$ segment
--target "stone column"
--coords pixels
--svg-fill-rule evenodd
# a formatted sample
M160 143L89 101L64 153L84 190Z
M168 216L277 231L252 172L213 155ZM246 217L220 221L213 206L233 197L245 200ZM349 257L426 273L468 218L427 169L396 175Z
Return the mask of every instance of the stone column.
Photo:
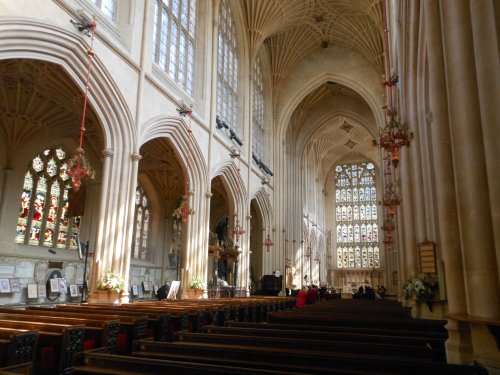
M499 43L497 31L500 21L499 19L495 20L495 7L492 0L470 1L470 8L472 25L478 94L485 152L488 181L494 233L496 244L497 270L500 275L500 199L497 199L500 195L500 164L498 160L498 151L500 147L500 100L500 68Z
M450 114L450 122L458 205L458 216L460 224L464 265L464 277L466 286L469 315L485 318L498 318L500 314L500 295L498 287L498 275L489 195L488 184L478 92L470 12L470 2L466 0L441 0L441 11L443 27L446 73Z
M135 192L137 187L138 169L138 165L141 158L141 154L135 153L131 155L131 169L129 197L129 213L127 223L127 227L124 232L126 237L125 246L122 262L122 273L124 280L124 285L128 286L130 278L130 271L131 253L133 237L133 232L135 225ZM121 303L129 303L129 288L126 287L121 296Z
M425 0L424 4L428 67L429 75L429 94L431 142L434 156L433 164L434 170L438 228L440 241L438 245L444 264L444 271L449 314L463 314L467 312L460 239L456 234L460 232L457 211L456 194L453 169L453 157L451 147L445 72L439 9L439 3L434 0ZM471 354L472 350L469 330L458 322L450 320L447 326L449 337L446 343L448 361L452 363L466 363L472 360ZM442 284L441 289L445 288Z
M89 276L89 284L88 288L89 292L89 299L93 291L96 290L98 278L105 271L106 263L104 260L104 246L106 234L104 228L106 220L106 205L102 200L109 198L107 193L110 187L110 172L111 164L114 153L112 149L104 149L103 154L102 181L101 190L101 199L99 211L99 218L100 218L97 232L97 236L94 255L93 259L94 263L91 269L91 273Z

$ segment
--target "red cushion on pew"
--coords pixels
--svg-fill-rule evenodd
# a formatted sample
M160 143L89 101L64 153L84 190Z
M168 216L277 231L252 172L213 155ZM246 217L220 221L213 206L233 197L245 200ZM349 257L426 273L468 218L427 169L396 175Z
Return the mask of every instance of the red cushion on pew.
M127 346L128 338L127 334L125 333L120 333L118 337L118 343L117 348L118 352L126 352L128 348Z
M93 339L86 339L88 340L84 340L83 346L83 350L86 351L92 349L94 349L96 347L95 342Z
M52 347L42 347L41 350L41 355L40 368L44 370L46 369L50 369L55 367L55 357L54 348Z

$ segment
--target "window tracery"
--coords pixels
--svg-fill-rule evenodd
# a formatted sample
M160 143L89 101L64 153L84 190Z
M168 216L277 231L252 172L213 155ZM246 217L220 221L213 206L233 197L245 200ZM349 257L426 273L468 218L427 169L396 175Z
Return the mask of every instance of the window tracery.
M187 91L189 95L193 96L196 19L196 0L156 0L154 11L153 48L153 59L159 66L163 70L178 84Z
M149 201L143 188L139 186L136 191L135 204L135 217L134 240L132 246L132 257L139 259L146 259L148 254L147 253L149 238L151 217L150 212Z
M20 203L20 211L17 224L15 242L29 245L51 247L77 250L77 242L76 237L79 233L81 217L77 216L72 218L68 218L69 200L69 191L72 187L72 182L67 173L68 167L68 159L66 153L62 148L46 150L34 157L26 171Z
M375 169L373 163L358 163L360 164L340 165L336 166L335 172L336 190L335 194L336 212L337 268L380 268L380 256L378 231L375 178Z
M257 57L254 64L253 75L253 129L252 138L253 148L252 150L258 159L264 160L264 137L265 133L264 126L264 104L263 85L261 63L259 58Z
M230 8L227 0L223 0L220 5L219 18L218 43L217 92L217 114L221 120L225 122L231 129L236 130L237 119L238 89L238 64L236 34L233 20Z

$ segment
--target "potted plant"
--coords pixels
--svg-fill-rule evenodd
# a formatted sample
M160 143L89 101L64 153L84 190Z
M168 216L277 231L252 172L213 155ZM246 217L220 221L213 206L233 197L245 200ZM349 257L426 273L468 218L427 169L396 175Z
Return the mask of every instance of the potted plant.
M193 276L188 286L188 298L202 298L203 292L205 288L205 282L200 276L196 275L194 276Z
M422 303L426 303L428 306L430 311L432 311L432 301L438 289L438 282L433 275L429 274L425 274L417 278L412 278L408 280L403 286L404 297L407 299L412 298L416 301Z
M107 303L119 303L120 297L124 289L124 284L123 279L119 273L109 270L105 274L101 276L98 282L97 289L94 293L95 298L92 299L96 302Z

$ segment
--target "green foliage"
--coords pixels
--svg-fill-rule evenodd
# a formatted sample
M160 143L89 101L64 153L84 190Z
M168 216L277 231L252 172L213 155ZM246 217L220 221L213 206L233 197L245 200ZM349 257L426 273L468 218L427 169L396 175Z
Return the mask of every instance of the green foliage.
M119 273L114 272L109 270L101 277L98 283L97 289L100 290L113 290L119 292L123 291L124 289L124 283L122 278Z
M204 281L200 276L196 275L191 280L189 284L189 288L196 289L204 289L205 287L205 285Z
M403 286L404 297L407 299L412 298L420 302L425 302L433 298L438 289L438 282L433 275L429 274L425 274L427 275L422 275L418 278L412 278L408 280Z

